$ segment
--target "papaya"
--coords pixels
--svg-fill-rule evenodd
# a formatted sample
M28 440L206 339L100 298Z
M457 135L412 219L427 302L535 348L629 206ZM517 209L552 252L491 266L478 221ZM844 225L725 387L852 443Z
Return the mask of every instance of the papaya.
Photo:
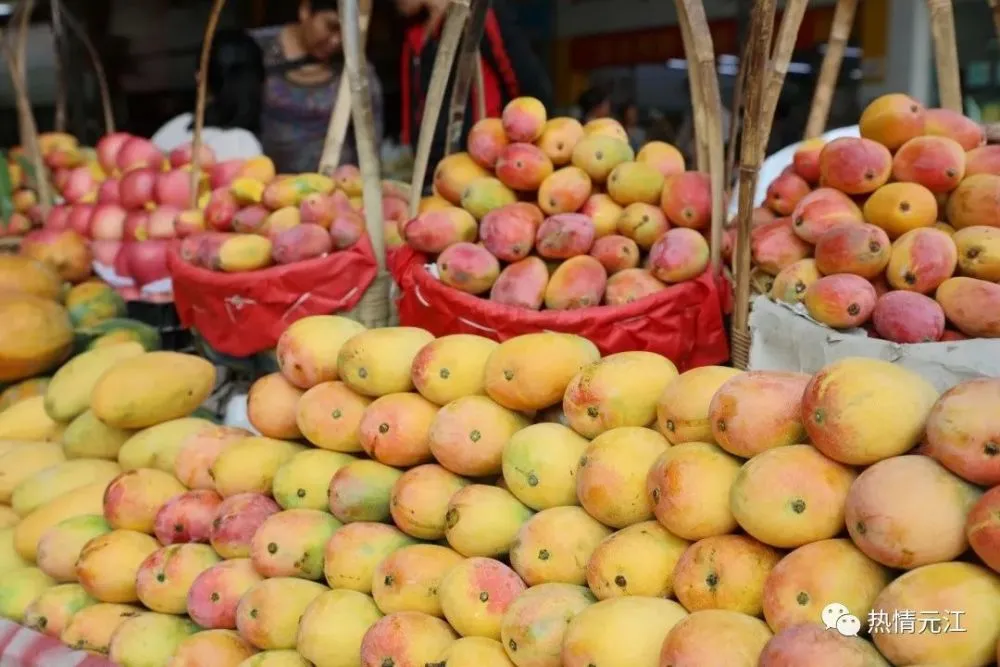
M83 327L92 326L106 320L125 317L127 312L127 305L122 297L113 287L99 280L91 280L75 286L69 290L66 296L65 305L75 327Z
M0 382L13 382L41 374L65 360L72 350L74 340L70 317L64 307L56 302L27 294L9 293L0 293L0 322L5 323L0 329Z
M90 326L78 327L75 333L76 337L76 344L79 349L90 349L120 342L133 341L140 343L146 351L155 351L161 349L162 341L159 331L152 326L136 320L124 318L111 318Z
M138 356L144 353L143 347L137 343L123 343L116 345L87 351L75 357L64 365L53 375L46 392L44 406L47 413L54 421L70 422L89 408L91 393L101 375L120 361Z

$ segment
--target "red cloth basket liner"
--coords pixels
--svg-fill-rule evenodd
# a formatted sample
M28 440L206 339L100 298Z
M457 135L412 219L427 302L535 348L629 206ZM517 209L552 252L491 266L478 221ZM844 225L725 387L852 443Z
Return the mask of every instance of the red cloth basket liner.
M377 274L377 263L369 239L365 236L350 248L311 260L244 273L222 273L199 268L183 260L179 254L179 244L175 244L168 256L173 285L175 305L182 325L196 329L206 342L219 352L236 357L245 357L273 348L282 332L293 322L306 316L332 314L349 310L358 303Z
M499 341L527 333L549 331L578 334L594 342L603 355L627 351L652 351L671 359L681 371L696 367L723 363L729 359L729 348L722 317L719 287L709 271L692 281L672 286L657 294L624 306L602 306L573 311L530 311L499 304L461 292L443 284L425 269L426 257L405 246L390 253L389 266L402 292L397 301L400 325L425 328L436 336L462 333L482 335Z

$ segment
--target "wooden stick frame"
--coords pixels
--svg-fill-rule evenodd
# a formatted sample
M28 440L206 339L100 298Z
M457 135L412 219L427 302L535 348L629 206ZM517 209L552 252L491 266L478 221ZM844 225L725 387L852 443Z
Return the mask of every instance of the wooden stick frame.
M52 0L54 4L60 8L62 17L68 29L80 40L90 59L98 86L104 120L105 132L109 134L116 132L113 103L111 98L109 82L100 56L93 42L89 37L84 26L63 3L62 0Z
M820 136L825 130L836 89L846 48L853 28L859 0L838 0L835 9L830 34L812 101L804 135L804 139L812 139Z
M190 209L198 209L198 204L201 176L200 156L207 99L208 70L212 45L224 5L226 0L213 0L204 36L197 75L196 101L192 134L192 153L190 169Z
M53 36L54 58L56 73L56 91L54 127L57 132L65 132L67 120L67 84L65 64L65 36L61 8L58 0L50 0L51 25Z
M952 0L927 0L933 37L938 88L941 106L942 107L962 114L964 108L961 87L960 71Z
M767 146L780 96L795 47L799 30L807 8L808 0L788 0L785 5L782 18L768 62L767 74L764 83L764 88L761 100L762 104L759 133L763 142L762 153L766 154Z

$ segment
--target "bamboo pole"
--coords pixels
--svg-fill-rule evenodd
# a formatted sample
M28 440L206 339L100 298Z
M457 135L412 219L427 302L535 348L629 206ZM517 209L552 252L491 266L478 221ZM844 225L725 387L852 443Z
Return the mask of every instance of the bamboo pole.
M192 151L190 180L191 202L190 206L193 210L198 207L200 176L200 150L202 143L202 136L207 99L208 71L212 44L226 0L213 0L205 31L197 77L196 103L192 141Z
M746 42L740 55L738 73L733 92L732 105L730 112L730 125L727 140L725 166L726 192L726 209L728 210L730 200L732 193L733 177L736 163L737 145L740 124L739 119L742 113L743 102L743 91L746 74L746 64L750 43Z
M768 63L768 69L764 84L764 90L762 94L761 126L759 132L764 142L762 151L765 155L775 114L790 62L793 55L800 27L808 4L808 0L787 0L780 25Z
M16 44L15 50L9 54L11 65L16 70L22 85L27 86L27 65L26 61L27 39L30 28L30 18L34 9L34 0L21 0L18 5L17 21ZM29 103L26 111L19 106L18 111L20 141L23 146L30 140L28 126L35 124Z
M938 88L941 106L959 113L963 113L963 101L961 88L959 63L953 12L952 0L927 0L933 37Z
M59 0L50 0L51 25L53 36L55 71L56 69L56 93L54 127L57 132L65 132L67 121L67 90L66 65L64 61L66 54L64 29Z
M487 17L491 7L491 0L470 0L470 12L465 24L459 47L453 80L451 96L448 105L444 152L448 155L461 150L462 131L465 125L466 113L471 90L481 77L481 43ZM479 100L482 87L477 85L476 94L476 113L481 111Z
M412 218L417 215L427 172L433 138L444 101L444 97L455 59L464 27L470 12L470 0L451 0L441 37L431 76L425 101L415 156L409 206L409 213Z
M765 79L774 21L776 0L756 0L753 10L750 30L748 39L752 46L748 58L745 95L746 105L744 116L739 182L738 238L734 251L737 255L735 296L732 329L732 362L737 368L745 369L749 361L750 339L749 327L751 258L750 237L755 193L760 167L764 159L761 120Z
M827 45L811 104L805 132L805 139L815 138L823 133L827 124L841 69L844 55L853 27L859 0L838 0L835 10Z
M724 207L726 180L723 170L725 158L722 134L721 111L722 105L713 42L702 0L675 0L683 32L688 33L692 50L687 53L689 78L696 72L700 84L691 97L695 118L703 118L698 137L698 144L704 143L706 165L710 177L712 201L711 242L711 265L714 273L718 274L721 267L721 249L725 211Z
M677 3L682 40L685 56L689 86L689 94L692 106L692 137L695 149L695 165L697 172L710 173L709 143L706 134L706 119L703 114L704 110L695 100L701 98L702 84L702 72L696 64L698 56L698 48L697 39L692 33L690 23L681 18L681 4ZM711 45L711 35L709 31L708 36ZM713 70L713 77L717 74Z
M66 24L69 29L81 42L87 52L94 70L95 77L97 81L104 119L105 130L108 135L115 132L114 110L108 81L101 57L83 25L60 0L54 0L59 6Z

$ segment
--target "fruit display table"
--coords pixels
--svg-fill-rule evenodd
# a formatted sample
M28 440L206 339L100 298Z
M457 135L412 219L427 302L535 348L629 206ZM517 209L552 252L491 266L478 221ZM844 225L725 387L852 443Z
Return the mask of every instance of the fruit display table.
M60 643L58 639L35 632L10 621L0 619L0 667L110 667L114 664L104 658L90 654L84 651L75 651Z

